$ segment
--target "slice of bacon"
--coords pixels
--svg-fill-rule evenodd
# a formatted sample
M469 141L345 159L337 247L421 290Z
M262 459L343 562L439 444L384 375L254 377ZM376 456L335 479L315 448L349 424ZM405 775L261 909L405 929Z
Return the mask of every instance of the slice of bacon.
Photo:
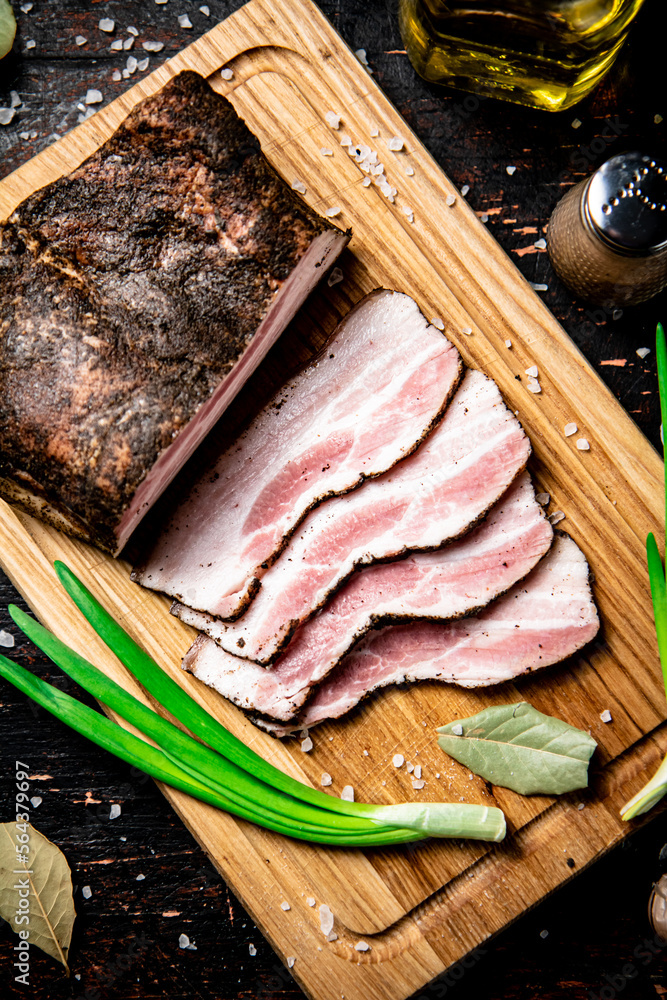
M551 545L553 530L536 500L529 475L525 472L479 527L459 541L436 552L414 555L404 560L365 568L353 576L319 614L301 627L283 655L268 669L229 654L210 640L196 644L186 658L185 666L235 703L274 718L289 720L305 703L312 688L323 681L364 634L382 624L413 619L452 620L480 609L528 574Z
M275 396L179 506L134 579L149 588L167 593L190 606L230 620L244 611L258 588L259 580L308 510L325 498L351 490L366 479L377 476L414 451L442 415L461 377L461 361L456 348L438 331L428 324L411 297L400 293L380 289L363 299L341 322L323 352Z
M178 605L171 610L180 618L205 632L230 653L264 664L274 662L296 632L357 567L403 555L409 551L436 549L469 530L503 494L527 462L531 446L516 417L507 408L495 383L481 372L469 370L441 422L417 452L383 475L345 496L331 499L309 514L274 565L262 578L260 591L245 615L231 626Z
M595 637L599 628L599 619L591 591L589 569L586 559L574 541L558 532L551 550L526 579L478 615L445 625L425 622L386 628L367 636L316 691L301 713L287 726L254 719L258 724L278 736L344 715L373 691L386 686L431 679L468 687L492 685L513 679L525 673L557 663L576 653Z

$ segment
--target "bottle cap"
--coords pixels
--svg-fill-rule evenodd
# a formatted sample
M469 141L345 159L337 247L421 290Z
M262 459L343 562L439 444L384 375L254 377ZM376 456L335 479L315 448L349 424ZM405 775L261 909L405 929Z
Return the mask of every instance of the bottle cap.
M587 184L583 198L583 210L586 221L600 239L619 253L627 255L650 255L658 252L667 246L667 164L639 152L628 152L611 158L594 173Z

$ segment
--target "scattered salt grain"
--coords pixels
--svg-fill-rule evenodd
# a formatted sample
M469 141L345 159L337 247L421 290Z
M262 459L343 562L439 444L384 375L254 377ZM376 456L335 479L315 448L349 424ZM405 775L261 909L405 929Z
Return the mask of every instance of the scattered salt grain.
M180 27L186 29L191 29L193 26L188 14L178 15L178 22Z
M438 772L437 771L435 775L436 779L439 779L440 777L440 773Z
M545 250L547 246L546 240L543 238L537 239L534 244L534 247L539 250Z
M363 752L364 757L365 756L369 756L369 754L368 750L365 749Z
M30 139L30 133L28 132L23 132L19 133L19 136L22 140L27 141Z
M364 941L360 941L355 944L355 950L359 952L365 952L371 950L370 945Z
M220 72L221 78L225 80L231 80L234 76L233 71L229 68L223 68Z
M126 62L126 67L129 73L132 74L135 72L138 67L138 60L133 56L129 56Z
M181 949L193 950L197 950L196 945L190 941L189 936L183 933L179 935L178 946Z
M456 201L456 197L452 194L448 194L445 200L446 204L448 207L452 207L455 203Z
M333 930L334 922L334 916L327 904L321 904L319 908L320 920L320 926L322 933L326 936Z
M307 897L306 901L308 906L310 907L314 907L316 903L316 899L313 897Z
M99 90L95 89L88 89L85 99L85 104L90 105L100 103L103 101L103 95Z
M81 35L77 35L75 38L75 44L80 47L84 45L88 42L86 37Z
M305 194L307 189L305 185L302 181L298 179L294 179L291 185L291 188L301 194Z
M577 810L582 812L585 807L585 804L580 802L577 806Z
M538 504L542 506L547 506L550 502L550 494L546 493L538 493L535 498Z
M140 72L144 72L148 67L150 61L149 57L147 57L138 61L137 66Z
M367 58L366 50L362 48L355 51L355 55L359 61L367 70L372 75L372 69L369 64Z
M408 773L412 773L416 767L410 762L406 765L406 769Z
M538 367L534 365L529 368L525 370L525 374L534 378L537 378L539 374Z
M466 185L463 185L460 192L463 197L466 197L470 190L470 186L468 184L464 184Z
M534 291L548 291L548 285L544 283L539 283L529 282Z
M0 630L0 646L6 648L12 648L15 644L15 640L13 635L4 630Z
M353 786L349 785L345 785L341 792L340 797L343 801L354 802L354 791Z
M167 3L169 1L167 0L155 0L155 3L158 5L163 5Z
M582 122L577 118L575 118L571 123L571 127L575 129L577 129L581 126Z
M572 422L565 425L564 430L564 435L567 437L571 436L577 432L578 428L576 424Z
M112 74L112 79L115 83L116 82L120 81L122 78L121 72L118 70L114 70Z
M547 938L549 933L548 930L544 929L540 932L540 937L541 939L545 939Z
M210 15L210 9L207 5L203 5L199 7L199 11L209 18Z
M122 51L123 47L123 43L122 39L117 39L110 43L110 51Z
M603 723L609 723L612 721L612 717L611 712L607 709L600 713L600 718Z
M136 27L132 26L128 26L126 30L130 34L136 37L140 34Z
M576 444L577 449L581 451L586 451L590 450L590 445L587 439L583 438L578 438Z
M332 778L330 774L324 771L321 776L321 784L323 787L332 786Z
M362 186L367 187L371 185L372 181L370 177L365 177L362 182Z
M390 138L387 143L389 150L397 152L402 150L404 147L404 141L402 137L398 136L393 136L395 137Z
M425 781L423 780L413 780L412 782L412 786L414 790L419 790L423 789L425 785Z
M461 332L465 335L468 336L472 336L473 332L472 328L470 327L463 327Z
M294 966L296 959L294 956L291 956L287 957L287 962L288 968L292 968Z
M82 889L82 895L85 899L89 899L92 895L92 891L90 887L91 886L84 886Z
M489 219L489 217L487 213L483 213L480 217L481 222L483 223L487 223Z
M341 115L336 113L332 111L330 111L325 114L325 121L331 128L335 130L339 129L341 121Z
M40 806L43 800L42 797L38 796L35 796L31 797L30 802L33 808L36 808Z
M401 754L395 754L392 759L393 766L396 768L401 768L405 761L405 757Z
M338 216L342 210L340 206L333 206L325 211L326 217L332 218Z
M280 905L282 910L286 912L291 910L291 906L290 905L287 901L283 901Z
M121 808L120 804L115 803L111 805L109 819L114 820L118 818L121 814Z
M655 124L659 124L663 121L663 117L659 113L654 115L654 122Z
M25 13L29 13L33 8L34 4L31 2L27 2L23 4L20 7L21 12Z
M301 751L306 753L313 749L313 742L310 737L306 737L301 743Z
M650 354L650 349L646 347L641 347L636 350L637 356L643 359Z
M340 138L339 142L342 147L348 147L352 146L352 140L350 136L344 133Z
M444 323L441 318L437 317L431 318L431 325L437 328L438 330L443 331L444 329Z
M565 513L559 510L552 513L548 518L549 522L554 525L565 519Z
M142 43L142 47L145 51L150 52L160 52L164 47L164 43L159 41L151 40L147 40Z
M337 284L343 281L344 275L341 269L337 267L334 267L329 275L327 283L330 288Z
M145 880L145 876L144 874L140 874L136 877L137 878L134 880L139 881Z
M456 724L452 726L452 733L457 736L462 736L464 732L462 724Z
M517 168L513 165L506 167L506 173L511 176L514 174Z
M254 944L250 943L248 947L249 955L252 957L256 956L257 952L257 950Z
M505 344L506 348L510 349L512 346L512 342L510 339L506 339L505 342Z
M115 21L111 19L107 18L102 18L99 22L98 26L101 31L108 33L113 33L115 26Z
M326 939L328 942L332 942L338 939L338 935L332 930L326 935Z
M416 779L421 779L422 775L422 770L421 765L416 765L414 769L414 775Z
M36 47L36 43L35 40L30 39L26 41L25 46L26 50L30 50Z
M321 155L326 156L333 156L333 149L332 149L328 147L322 147L320 150Z
M535 379L529 379L527 386L528 391L534 394L541 393L542 389L540 383Z
M132 49L134 44L134 39L131 35L122 41L122 46L125 51L128 51Z

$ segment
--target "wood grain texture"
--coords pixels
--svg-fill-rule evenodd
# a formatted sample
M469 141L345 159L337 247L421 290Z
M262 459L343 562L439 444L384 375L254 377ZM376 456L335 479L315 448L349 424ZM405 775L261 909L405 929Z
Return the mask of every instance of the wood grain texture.
M536 447L535 470L568 516L571 531L591 557L599 579L597 594L606 616L605 640L567 677L565 669L551 672L549 686L539 679L519 688L478 697L429 685L409 694L392 692L332 731L360 797L404 797L406 785L386 767L399 733L401 750L416 752L432 774L443 762L434 752L431 731L419 732L420 723L469 713L504 695L526 697L577 724L595 725L604 743L600 764L611 761L663 718L644 591L634 589L643 569L642 533L660 518L660 462L633 425L599 383L551 317L460 199L454 209L444 209L441 192L453 191L413 136L409 141L410 158L417 172L409 195L416 219L412 227L374 191L361 191L356 166L338 150L334 169L322 174L319 147L332 139L321 118L333 99L344 98L350 121L360 131L377 121L382 131L408 133L356 62L321 22L309 38L302 19L293 27L292 52L284 15L279 29L253 13L255 37L264 47L246 56L247 36L228 22L218 50L207 44L193 56L206 71L234 57L230 97L260 136L268 155L289 179L293 171L307 180L309 202L322 210L334 195L357 234L345 269L347 280L339 295L328 293L308 306L310 315L321 315L314 339L318 343L347 303L378 283L393 283L414 294L428 315L441 315L468 361L492 373L522 417ZM475 902L464 894L460 877L485 851L457 845L425 845L410 853L384 852L345 862L357 893L336 905L333 873L344 863L337 858L317 872L328 892L326 899L353 929L365 934L388 925L450 881L464 914ZM66 546L68 559L89 573L144 642L170 647L175 670L179 649L187 640L183 627L165 616L163 603L151 598L137 608L136 593L127 590L123 567L106 567L97 554ZM27 185L42 183L61 167L60 150L78 162L112 128L97 116L38 161L38 178L25 176ZM427 976L438 966L434 954L402 923L395 928L383 962L365 961L385 969L374 982L384 991L388 974L397 990L420 985L410 969L401 978L386 963L398 946L413 949ZM248 886L246 901L257 916L271 902L270 887L253 876L253 863L276 847L262 843L257 855L237 869L227 858L223 869L234 885ZM501 918L474 922L462 917L461 940L440 945L444 965L516 914L500 904ZM315 757L297 762L263 738L260 745L317 782L319 770L342 769L337 750L320 745L330 733L322 728ZM515 829L541 829L537 820L554 817L546 802L497 794L497 801L509 811ZM621 833L600 814L581 864L607 848ZM592 442L591 454L563 450L562 423L574 417ZM63 540L24 520L37 545L34 559L62 551ZM550 864L547 851L544 880L537 876L523 905L566 877L561 865ZM534 361L540 366L543 398L531 397L513 377ZM45 566L37 586L31 572L18 582L37 610L50 584ZM314 874L313 852L290 852L291 875ZM308 54L325 34L332 56L314 70ZM378 761L367 775L358 770L362 749L372 745ZM24 179L23 172L4 183L9 209ZM218 706L227 723L248 734L250 729L228 707ZM304 316L295 327L306 352L314 340ZM466 774L452 773L448 791L470 790ZM618 725L603 727L596 718L601 707L611 707ZM641 624L629 637L627 628L611 629L620 616ZM533 841L516 839L517 848L539 858ZM619 585L619 558L624 580L632 582L631 593ZM283 913L276 914L281 933L290 934ZM619 441L609 439L608 427L620 427ZM622 481L629 468L636 479L630 486ZM506 335L513 339L512 354L503 347ZM475 330L471 339L460 333L465 325ZM423 926L421 911L408 926ZM630 667L641 682L627 680ZM181 61L163 74L192 63ZM265 918L270 940L272 918ZM241 402L252 410L253 398Z

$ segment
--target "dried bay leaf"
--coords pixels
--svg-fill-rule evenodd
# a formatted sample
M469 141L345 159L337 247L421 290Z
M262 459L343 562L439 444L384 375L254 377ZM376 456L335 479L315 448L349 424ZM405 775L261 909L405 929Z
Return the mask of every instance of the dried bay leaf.
M24 866L17 859L17 823L0 823L0 914L15 932L25 928L29 933L28 943L39 948L63 964L69 975L67 959L75 916L70 869L62 852L32 826L28 826L29 842L28 864ZM16 912L19 908L19 885L28 885L29 923L16 923Z
M559 794L588 786L588 763L597 745L588 734L554 717L543 714L525 701L513 704L493 706L467 719L459 720L439 728L439 745L449 755L489 782L525 794Z
M0 60L11 50L16 32L16 23L11 6L7 0L0 0Z

